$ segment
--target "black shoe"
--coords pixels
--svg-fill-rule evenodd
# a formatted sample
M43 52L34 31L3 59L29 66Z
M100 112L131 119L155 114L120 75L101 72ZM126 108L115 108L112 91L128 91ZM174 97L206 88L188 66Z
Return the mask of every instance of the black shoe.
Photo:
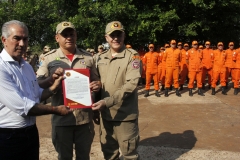
M210 94L215 95L216 94L215 89L216 88L212 88L212 93Z
M205 90L205 85L206 84L202 83L202 89Z
M177 88L176 90L176 95L179 97L181 97L181 94Z
M198 91L198 95L205 96L203 93L202 88L199 88Z
M145 93L144 97L148 97L149 95L149 90L146 90Z
M238 93L238 88L234 88L234 95L237 95Z
M192 89L189 89L189 96L193 96Z
M226 84L225 88L228 89L228 82L226 82Z
M169 96L168 92L168 88L166 88L165 91L165 97L168 97Z
M180 89L178 90L182 91L183 89L183 85L180 85Z
M172 84L169 89L170 90L172 90L173 89Z
M162 91L166 90L165 89L165 85L162 85L161 90Z
M160 93L159 95L158 90L155 90L155 95L156 97L160 97Z
M226 91L227 93L226 88L224 85L222 88L222 93L223 95L227 95Z

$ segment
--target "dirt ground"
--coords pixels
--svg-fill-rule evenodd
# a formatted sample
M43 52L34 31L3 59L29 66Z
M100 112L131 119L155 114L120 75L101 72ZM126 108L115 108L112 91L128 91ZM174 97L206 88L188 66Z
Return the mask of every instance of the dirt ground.
M169 97L164 97L162 92L160 98L154 96L154 91L151 92L151 96L147 98L143 97L143 91L142 87L139 87L139 124L141 140L140 141L140 145L138 149L141 159L158 160L165 159L169 160L180 159L213 159L236 160L240 159L240 105L239 101L240 97L240 92L237 96L233 94L233 89L230 89L227 96L222 95L219 91L215 96L211 95L211 90L205 90L205 97L198 96L195 89L193 98L188 96L188 90L185 88L182 92L182 97L180 98L175 95L174 91L171 92ZM51 115L48 116L42 116L37 118L37 124L39 131L41 145L40 150L40 160L54 160L58 158L51 142ZM99 140L98 126L95 126L96 133L92 147L91 156L91 160L101 160L103 157L100 149Z

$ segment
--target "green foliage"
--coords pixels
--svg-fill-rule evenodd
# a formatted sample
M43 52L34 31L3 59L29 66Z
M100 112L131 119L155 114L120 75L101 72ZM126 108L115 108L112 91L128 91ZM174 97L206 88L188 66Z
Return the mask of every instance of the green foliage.
M240 1L234 0L177 0L153 0L149 1L141 0L56 0L20 0L16 1L0 1L0 20L1 24L12 19L17 19L26 23L29 29L30 37L30 46L35 46L36 50L41 50L47 44L51 45L52 49L57 47L54 36L56 25L62 21L70 21L76 25L78 37L77 44L84 48L95 48L100 44L106 41L104 37L106 24L114 20L118 20L122 22L126 30L126 43L129 43L136 47L137 46L149 43L163 44L173 39L180 41L190 41L194 39L201 41L210 40L215 43L222 41L226 42L231 41L239 42L240 26Z

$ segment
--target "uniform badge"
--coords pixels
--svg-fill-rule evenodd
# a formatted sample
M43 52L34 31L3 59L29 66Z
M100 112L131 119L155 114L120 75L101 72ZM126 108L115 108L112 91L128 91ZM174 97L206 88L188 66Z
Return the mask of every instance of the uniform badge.
M132 66L134 69L138 69L140 66L140 62L138 61L134 61L132 62Z
M85 65L87 63L83 60L81 61L80 62L80 63Z

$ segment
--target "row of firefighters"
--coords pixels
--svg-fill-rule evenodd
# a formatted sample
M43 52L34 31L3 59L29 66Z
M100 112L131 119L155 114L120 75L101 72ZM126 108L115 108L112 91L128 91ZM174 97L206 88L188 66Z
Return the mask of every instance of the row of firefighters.
M205 89L205 81L207 76L208 85L209 89L212 89L212 95L216 95L215 89L218 82L220 82L223 96L227 94L227 85L229 81L229 77L231 74L231 80L234 86L234 95L238 94L239 83L240 77L240 49L234 49L234 43L230 42L227 50L223 50L223 43L219 42L217 45L217 49L213 50L210 46L211 45L209 41L205 42L205 49L200 49L197 41L192 41L192 48L189 48L188 43L184 44L182 49L179 47L183 45L180 41L177 45L175 40L171 40L170 45L166 44L165 46L160 48L160 53L154 51L154 46L152 43L148 47L150 51L144 54L139 52L143 65L142 78L146 78L145 97L149 97L150 84L153 79L154 83L155 95L160 98L159 89L159 82L162 86L161 90L164 91L165 98L169 96L169 91L173 85L174 88L178 97L182 97L180 91L183 90L183 86L185 81L187 77L189 78L188 83L189 92L189 96L193 96L194 81L197 85L198 91L198 95L204 96L203 89Z

